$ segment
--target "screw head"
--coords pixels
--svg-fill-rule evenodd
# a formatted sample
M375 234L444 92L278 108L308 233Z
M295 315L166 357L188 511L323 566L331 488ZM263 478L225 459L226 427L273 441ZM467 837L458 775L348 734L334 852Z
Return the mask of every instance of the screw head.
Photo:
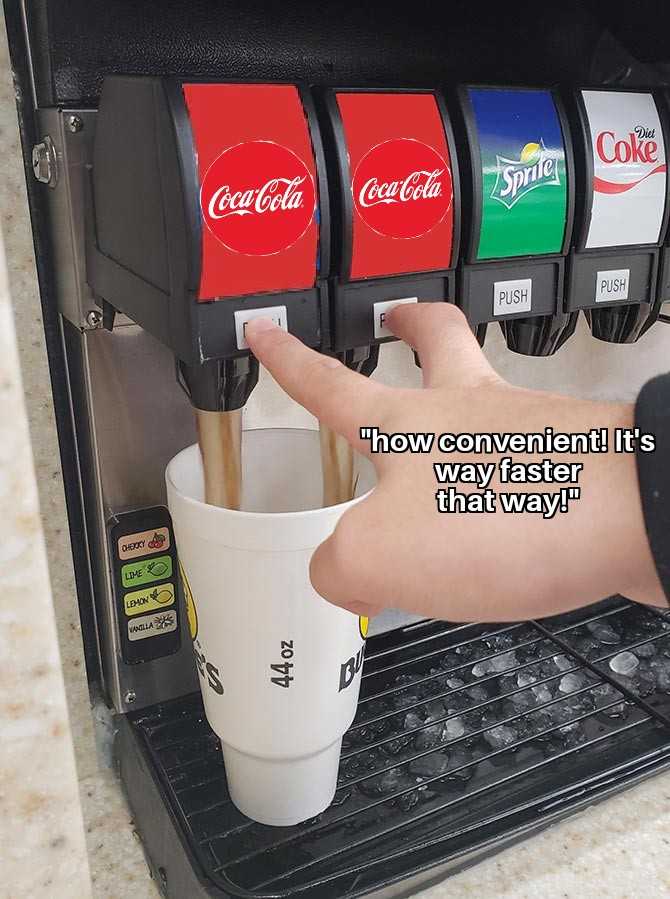
M69 130L73 133L78 133L84 129L84 123L81 117L77 115L69 115L67 121L67 125Z
M102 326L103 318L102 313L98 310L92 310L87 313L86 318L87 325L92 329L100 328Z
M135 691L129 691L125 694L124 699L125 703L129 705L135 703L137 697Z

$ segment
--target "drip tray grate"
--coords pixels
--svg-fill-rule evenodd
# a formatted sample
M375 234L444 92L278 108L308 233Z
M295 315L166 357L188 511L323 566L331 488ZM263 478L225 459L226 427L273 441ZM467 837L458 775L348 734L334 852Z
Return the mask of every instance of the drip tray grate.
M309 899L336 899L384 890L396 881L439 866L474 858L645 776L670 762L670 619L617 597L585 609L539 623L455 626L435 621L424 621L369 639L357 715L344 740L335 802L322 814L295 827L273 828L251 822L236 809L228 795L219 740L207 725L199 693L139 712L129 717L129 726L177 827L206 896L300 896Z

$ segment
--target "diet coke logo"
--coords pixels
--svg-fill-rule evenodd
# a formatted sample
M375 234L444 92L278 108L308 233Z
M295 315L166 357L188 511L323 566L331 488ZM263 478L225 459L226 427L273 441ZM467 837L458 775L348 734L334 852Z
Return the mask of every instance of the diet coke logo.
M352 180L352 192L356 210L367 226L384 237L408 239L421 237L430 231L445 218L451 206L453 193L451 170L443 157L429 145L414 139L401 138L390 140L372 147L359 162Z
M200 199L203 218L210 231L222 244L235 253L258 256L272 255L286 250L301 238L313 220L316 203L316 194L313 180L304 162L291 150L275 142L257 140L241 143L226 150L217 157L207 171L202 183Z
M597 134L595 145L595 151L601 163L619 168L623 166L634 167L653 165L658 163L659 146L656 137L656 129L639 125L622 137L612 130L604 130ZM629 191L651 176L666 171L666 164L660 163L633 180L613 181L594 176L594 190L600 193L615 194Z

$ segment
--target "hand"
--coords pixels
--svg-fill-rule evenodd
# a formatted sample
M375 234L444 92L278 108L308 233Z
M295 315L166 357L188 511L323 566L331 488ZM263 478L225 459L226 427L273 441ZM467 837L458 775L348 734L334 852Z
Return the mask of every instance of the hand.
M666 605L646 537L638 489L635 459L631 454L556 455L553 461L582 463L580 499L569 503L569 511L548 519L532 513L509 514L499 510L489 514L438 513L433 461L497 462L500 456L441 454L435 449L431 454L371 454L379 482L370 496L343 515L333 535L314 552L310 579L323 597L356 613L371 616L387 606L454 621L505 621L545 616L581 606L618 592L644 602ZM393 389L354 373L335 360L306 348L300 341L261 318L248 323L246 333L253 352L291 396L346 439L357 451L369 455L369 443L359 440L360 426L377 426L382 432L543 432L548 425L561 432L587 432L592 428L632 427L633 407L627 404L593 402L514 387L500 378L487 361L460 311L454 305L434 303L398 306L386 317L389 328L420 354L424 389ZM555 490L555 485L504 486L503 490ZM515 456L515 461L531 461L531 457Z

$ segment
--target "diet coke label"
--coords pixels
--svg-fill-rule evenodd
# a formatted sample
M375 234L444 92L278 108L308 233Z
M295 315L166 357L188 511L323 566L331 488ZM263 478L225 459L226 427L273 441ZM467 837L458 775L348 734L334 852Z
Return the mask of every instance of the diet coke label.
M414 239L425 235L444 219L451 207L453 187L450 168L444 158L428 144L410 138L399 138L381 143L371 148L358 164L352 179L352 192L356 210L365 224L379 235L399 239Z
M665 206L667 171L665 146L661 124L653 96L649 93L634 93L614 91L582 91L588 121L593 151L593 196L592 213L586 244L586 248L643 244L653 244L659 241Z
M304 162L292 151L278 143L257 140L238 144L223 151L214 161L207 171L203 180L200 199L203 218L208 228L219 241L232 252L254 256L266 256L282 252L298 241L312 222L316 204L316 193L312 178Z
M609 164L625 164L634 163L649 164L658 162L658 143L656 139L656 129L638 125L624 137L618 137L613 130L601 131L596 140L596 152L602 163Z

